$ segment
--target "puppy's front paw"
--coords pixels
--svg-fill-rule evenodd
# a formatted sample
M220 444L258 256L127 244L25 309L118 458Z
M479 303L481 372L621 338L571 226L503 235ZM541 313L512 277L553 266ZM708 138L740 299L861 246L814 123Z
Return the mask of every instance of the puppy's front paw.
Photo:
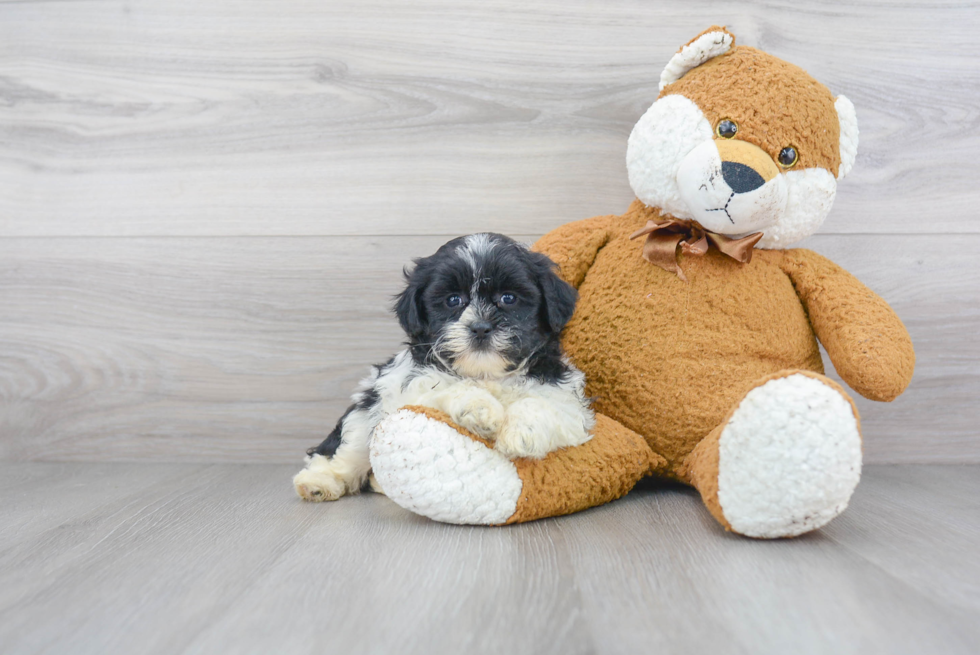
M293 479L294 487L298 495L305 500L313 502L331 501L340 498L346 491L347 486L342 478L325 466L312 466L299 472ZM326 459L319 455L315 455L322 459Z
M525 398L512 404L507 408L506 420L497 437L495 448L500 452L510 458L525 457L539 459L558 449L582 444L589 440L594 419L589 411L577 402L557 407L565 411L556 411L556 405L532 398Z
M535 426L520 422L508 421L498 435L495 444L495 449L511 459L520 458L529 458L540 459L546 456L551 449L549 439L536 430Z
M452 419L461 426L477 434L482 437L492 439L498 434L505 417L504 408L500 402L487 392L471 392L457 402L450 413Z

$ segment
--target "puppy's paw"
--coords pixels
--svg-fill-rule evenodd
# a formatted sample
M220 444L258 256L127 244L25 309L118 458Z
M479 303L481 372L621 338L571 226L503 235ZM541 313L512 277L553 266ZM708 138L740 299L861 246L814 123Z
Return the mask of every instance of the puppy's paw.
M293 481L294 487L298 495L305 500L313 502L331 501L336 500L345 494L347 487L344 480L327 465L322 465L328 460L319 455L313 456L324 460L324 462L311 462L311 465L294 476Z
M546 456L553 449L547 436L540 433L534 425L516 421L508 421L503 427L497 437L494 448L510 459L521 458L527 458L540 459Z
M449 413L454 422L484 438L493 439L501 429L505 416L504 408L499 401L487 392L478 390L469 392L455 401Z
M578 402L557 404L534 398L526 398L511 404L507 410L505 423L497 437L495 446L498 451L511 458L525 457L539 459L556 450L583 444L591 438L590 431L594 423L594 416Z

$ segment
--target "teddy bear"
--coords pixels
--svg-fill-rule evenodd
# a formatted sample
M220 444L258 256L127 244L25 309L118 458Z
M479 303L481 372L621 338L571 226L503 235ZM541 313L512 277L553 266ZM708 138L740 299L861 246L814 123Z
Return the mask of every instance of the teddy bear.
M861 475L862 445L858 411L846 390L825 376L818 339L841 378L856 392L872 400L891 401L910 383L916 357L903 323L885 301L836 264L809 250L790 247L818 230L833 204L837 182L849 173L857 155L858 129L852 102L831 92L800 68L754 48L737 45L729 30L715 26L696 36L673 56L661 74L659 96L636 124L627 143L627 174L636 197L625 213L571 222L542 237L532 248L555 261L563 279L579 290L578 305L561 338L566 354L585 375L597 418L592 438L584 444L552 452L542 459L509 459L441 413L424 407L403 408L378 425L371 443L371 468L385 494L404 507L435 520L464 524L509 524L576 512L619 498L648 475L694 486L712 516L727 530L754 538L792 537L822 527L845 509Z

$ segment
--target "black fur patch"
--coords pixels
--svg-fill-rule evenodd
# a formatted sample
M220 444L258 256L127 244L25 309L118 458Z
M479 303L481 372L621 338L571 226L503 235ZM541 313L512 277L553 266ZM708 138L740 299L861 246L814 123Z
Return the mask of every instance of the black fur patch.
M548 345L545 351L534 355L529 362L527 368L527 376L545 384L555 385L566 380L571 369L562 361L560 346L555 343Z
M351 405L340 419L333 430L325 440L318 446L309 449L305 452L309 456L318 454L328 458L333 456L340 445L342 441L342 436L343 422L351 412L357 409L357 405Z

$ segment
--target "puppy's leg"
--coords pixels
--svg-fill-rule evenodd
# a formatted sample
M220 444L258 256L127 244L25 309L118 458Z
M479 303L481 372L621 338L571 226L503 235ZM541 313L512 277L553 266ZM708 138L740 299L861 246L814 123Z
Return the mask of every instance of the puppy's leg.
M505 416L503 405L492 394L485 390L472 385L463 383L454 386L446 392L441 400L453 421L484 438L491 439L495 438L503 423Z
M497 437L495 449L510 458L525 457L539 459L558 449L582 444L589 440L595 422L594 415L581 400L571 395L546 394L532 396L518 400L507 408L506 419Z
M308 452L306 468L293 477L294 487L299 496L309 501L317 502L337 499L346 494L360 493L370 472L368 449L370 436L374 426L369 410L353 405L342 417L333 431L322 444Z

